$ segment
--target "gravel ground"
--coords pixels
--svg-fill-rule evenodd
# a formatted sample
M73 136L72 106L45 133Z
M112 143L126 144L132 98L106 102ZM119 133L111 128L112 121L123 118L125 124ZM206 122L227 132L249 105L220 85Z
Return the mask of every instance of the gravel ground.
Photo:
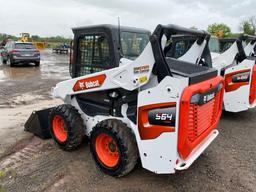
M220 133L218 137L200 157L188 170L171 175L157 175L144 169L139 165L130 174L123 178L117 179L113 178L102 173L96 168L90 154L88 144L85 142L78 150L71 152L65 152L61 150L54 144L52 140L41 140L23 131L23 126L27 117L33 109L37 109L41 107L53 105L59 102L51 100L50 93L51 87L61 80L69 78L68 71L68 56L63 55L61 56L53 54L47 50L42 53L42 64L40 68L28 66L23 66L15 68L11 68L0 64L0 117L0 121L6 122L0 124L0 137L1 141L0 146L4 146L2 153L0 152L0 192L5 191L58 191L115 191L119 192L180 191L256 191L256 152L255 148L256 142L256 126L255 109L244 112L234 114L224 112L219 125Z

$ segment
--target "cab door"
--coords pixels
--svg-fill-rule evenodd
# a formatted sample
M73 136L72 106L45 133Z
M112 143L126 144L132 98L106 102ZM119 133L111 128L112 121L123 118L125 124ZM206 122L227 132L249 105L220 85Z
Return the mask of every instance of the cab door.
M106 34L102 33L98 33L92 34L93 33L89 34L86 34L82 35L77 39L76 46L76 53L74 53L76 58L74 58L75 68L73 71L74 73L73 77L85 76L86 75L98 72L109 69L114 67L112 61L110 45L110 42Z

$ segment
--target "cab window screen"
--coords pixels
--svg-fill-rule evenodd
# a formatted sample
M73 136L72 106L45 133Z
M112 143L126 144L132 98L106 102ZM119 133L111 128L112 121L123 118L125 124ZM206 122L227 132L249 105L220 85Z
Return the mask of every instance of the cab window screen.
M177 41L173 42L174 46L172 50L167 53L167 57L172 57L176 59L182 56L190 49L194 42L194 40L179 40L181 41Z
M210 52L219 53L220 53L220 47L219 40L216 38L210 38L209 42L209 46Z
M76 76L81 76L97 72L110 68L111 63L110 54L109 44L108 40L105 36L101 35L84 35L79 39L78 46L78 56L77 65Z
M145 33L126 32L121 32L121 39L122 53L123 57L130 59L136 59L142 52L146 46L149 41L149 35Z
M233 42L221 42L220 45L220 52L222 53L229 49L233 44Z

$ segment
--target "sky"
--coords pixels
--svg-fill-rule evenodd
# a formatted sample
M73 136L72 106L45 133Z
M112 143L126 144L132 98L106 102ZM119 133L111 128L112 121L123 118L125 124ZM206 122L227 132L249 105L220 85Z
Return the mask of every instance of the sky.
M232 32L239 32L239 23L250 16L256 15L256 0L167 0L0 0L0 33L5 33L14 35L18 35L22 32L28 32L33 35L48 36L54 36L58 35L68 37L72 37L72 32L71 28L80 26L84 26L96 24L117 24L117 17L120 16L121 25L131 26L144 28L152 30L159 24L175 24L187 27L195 26L199 29L206 29L209 24L222 22L231 27Z

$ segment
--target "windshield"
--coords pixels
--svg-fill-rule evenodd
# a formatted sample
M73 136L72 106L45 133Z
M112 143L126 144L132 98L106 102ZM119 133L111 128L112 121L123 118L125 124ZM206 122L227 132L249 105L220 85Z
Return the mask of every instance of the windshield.
M213 37L211 37L209 41L209 46L210 52L219 53L220 53L220 49L219 40L217 38Z
M35 49L35 46L33 44L25 43L18 43L16 44L15 45L15 49Z
M121 45L123 57L130 59L136 59L142 52L149 41L149 34L144 33L126 32L121 32L120 37L121 35Z

